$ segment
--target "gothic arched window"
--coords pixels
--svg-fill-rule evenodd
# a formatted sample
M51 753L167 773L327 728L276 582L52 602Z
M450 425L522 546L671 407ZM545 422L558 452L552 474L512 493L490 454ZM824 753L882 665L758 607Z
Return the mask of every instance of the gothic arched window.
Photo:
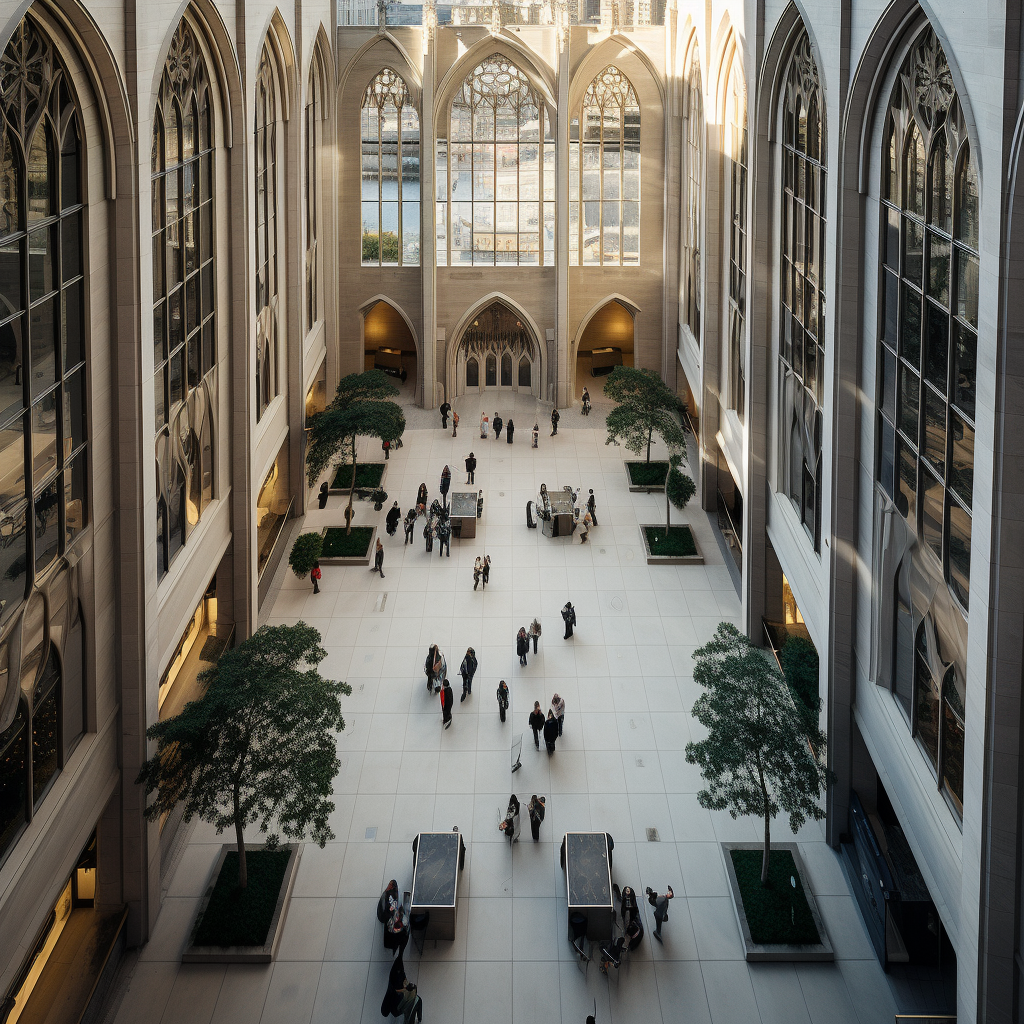
M320 273L320 254L318 249L320 152L322 140L323 100L321 94L321 68L319 55L315 52L308 79L307 103L305 109L305 204L306 226L306 332L321 318L319 277Z
M740 54L736 50L731 60L726 92L724 165L726 177L724 184L728 196L726 229L729 235L727 244L728 264L726 269L727 303L728 408L734 410L741 423L745 416L746 370L747 183L747 116L743 66Z
M154 389L157 466L157 574L160 579L213 498L212 465L210 486L196 486L191 481L205 475L198 446L182 442L199 423L210 418L216 402L216 379L212 371L217 359L215 308L216 277L214 123L210 79L198 39L189 24L182 20L174 34L161 79L154 118L151 157L152 189ZM197 503L189 499L186 516L184 492L199 498Z
M85 524L86 462L84 274L83 243L85 235L81 124L67 69L56 50L31 18L22 19L0 58L0 410L0 606L10 614L19 607L31 578L42 573Z
M364 265L395 265L418 266L420 261L420 235L419 118L405 82L395 70L386 66L369 84L364 94L361 116L362 178L362 261Z
M496 53L477 64L458 91L450 108L449 139L437 139L437 265L554 265L555 202L555 148L552 119L525 74L506 56Z
M820 84L806 31L800 37L790 62L782 99L782 173L780 255L780 306L779 323L780 379L779 435L782 448L782 464L788 467L782 483L813 543L816 551L820 550L823 380L824 370L826 141L824 107Z
M580 114L570 122L570 228L569 265L635 265L639 263L640 191L640 107L635 91L626 76L614 65L609 65L595 77L585 93Z
M690 67L687 79L687 98L685 160L687 180L686 205L684 215L684 238L683 269L686 322L697 344L701 344L702 283L701 278L702 225L704 164L704 143L706 132L704 116L702 84L698 46L695 42L692 50Z
M878 480L908 521L923 547L934 554L952 591L965 613L968 609L973 485L975 394L978 315L979 189L964 118L942 47L929 27L917 38L900 71L885 119L882 167L882 310L878 355L880 370Z

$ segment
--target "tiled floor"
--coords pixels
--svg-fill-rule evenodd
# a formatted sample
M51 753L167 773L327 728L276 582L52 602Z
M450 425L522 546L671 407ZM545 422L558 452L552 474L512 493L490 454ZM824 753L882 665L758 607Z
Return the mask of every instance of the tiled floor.
M410 408L405 444L389 461L385 488L408 509L422 479L435 497L443 464L453 469L453 489L462 489L464 457L475 450L485 505L477 540L453 543L450 559L386 537L385 580L361 568L326 568L319 596L282 566L261 618L272 623L311 622L321 630L328 656L320 671L351 683L332 826L337 838L323 850L306 845L276 964L266 967L180 966L179 955L222 838L200 823L168 884L163 910L116 1018L119 1024L377 1022L389 966L374 912L377 897L389 877L411 886L411 840L419 830L461 828L469 844L456 940L407 949L407 969L420 988L427 1022L581 1024L596 1004L598 1022L882 1024L897 1010L834 853L825 845L820 824L808 825L797 838L839 959L830 965L749 965L743 960L718 842L759 838L759 823L704 811L695 800L700 775L683 758L683 746L699 732L688 711L697 696L690 656L723 618L736 620L740 606L708 518L697 508L687 511L708 564L689 567L647 567L637 523L664 521L664 498L627 492L620 447L606 446L601 417L565 412L556 439L544 428L539 450L529 448L529 426L547 423L545 408L508 396L487 401L518 422L515 445L478 439L479 404L460 402L461 435L441 431L437 415ZM565 830L594 828L615 836L615 879L622 885L676 889L663 945L647 940L611 981L593 965L584 977L565 937L565 887L557 847ZM585 547L526 529L524 507L542 483L595 488L600 524ZM422 665L429 642L440 643L454 677L467 646L475 647L481 664L470 700L455 703L453 726L442 732L437 699L426 695ZM532 793L546 794L548 811L539 845L526 837L510 852L495 827L512 789L526 802ZM546 709L555 690L567 701L565 732L554 757L534 749L525 721L535 699ZM545 627L538 652L523 669L514 654L514 633L536 615ZM293 531L343 522L338 497L323 512L314 509ZM488 590L472 591L472 560L486 551L493 560ZM513 697L508 721L499 723L494 691L499 678L507 679ZM563 641L559 609L570 598L578 610L577 634ZM509 745L524 729L523 768L510 777ZM360 502L356 523L384 519ZM645 841L652 825L662 841ZM779 822L778 839L793 838Z

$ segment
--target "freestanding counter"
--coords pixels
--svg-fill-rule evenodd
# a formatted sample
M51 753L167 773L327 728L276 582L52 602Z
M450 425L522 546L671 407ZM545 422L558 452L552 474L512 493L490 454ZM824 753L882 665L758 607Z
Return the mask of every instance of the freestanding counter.
M603 832L567 832L562 847L562 864L566 874L568 913L570 919L575 912L584 915L587 920L586 936L591 940L611 938L612 932L612 919L614 910L608 836Z
M571 536L574 529L574 511L571 488L564 488L558 491L549 491L548 496L551 514L550 519L542 520L542 531L547 537ZM538 510L543 506L538 505Z
M451 496L450 509L450 516L453 528L453 533L461 539L475 538L476 533L478 502L478 494L474 492L453 492Z
M425 937L454 940L456 934L457 894L460 864L465 859L460 854L464 848L461 832L424 832L417 836L411 900L411 915L428 911L430 918Z

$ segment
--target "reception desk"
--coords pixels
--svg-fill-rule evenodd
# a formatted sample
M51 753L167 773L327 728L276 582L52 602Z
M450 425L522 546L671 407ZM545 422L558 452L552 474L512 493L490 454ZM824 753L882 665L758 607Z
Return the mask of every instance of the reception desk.
M476 534L478 503L478 492L452 492L450 503L450 517L453 528L453 534L461 539L475 538Z
M581 912L587 919L587 937L593 940L611 938L614 909L610 858L607 833L602 832L567 832L562 847L562 863L566 876L568 916Z
M454 940L456 934L458 885L463 846L461 833L451 832L426 832L418 834L412 887L411 914L429 912L430 918L425 937Z

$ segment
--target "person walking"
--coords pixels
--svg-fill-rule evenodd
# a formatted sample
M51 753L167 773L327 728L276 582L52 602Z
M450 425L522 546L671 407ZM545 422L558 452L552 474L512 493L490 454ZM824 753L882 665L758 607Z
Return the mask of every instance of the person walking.
M544 727L545 721L545 717L540 705L540 701L535 701L534 707L528 719L531 730L532 729L536 748L539 749L539 737Z
M440 406L439 410L442 420L442 428L446 430L448 423L448 419L451 409L451 405L446 401Z
M535 842L539 841L540 826L544 820L546 808L546 804L545 797L541 796L533 795L528 805L528 812L530 820L532 836Z
M660 894L647 887L646 892L649 902L654 909L654 915L656 926L653 935L658 941L662 941L661 929L664 922L668 920L668 903L674 896L673 888L669 885L664 894Z
M533 653L537 655L537 644L542 631L541 625L538 619L536 617L530 625L528 632L528 636L532 641L533 649Z
M565 624L566 631L563 639L570 639L573 635L573 628L576 624L576 614L571 602L567 602L561 611L561 615Z
M473 589L476 591L480 582L482 574L482 560L478 555L475 560L473 574L474 584Z
M407 981L404 965L403 956L399 955L393 963L389 976L388 986L381 1007L381 1016L396 1015L403 996L403 991Z
M414 1024L414 1022L423 1022L422 1000L418 994L416 985L406 979L401 992L401 998L397 1005L397 1014L393 1010L393 1015L403 1014L403 1024Z
M401 957L409 939L409 923L402 904L395 900L391 902L390 914L384 925L383 934L383 942L384 948L389 950Z
M389 460L391 445L390 440L382 440L382 449L385 454L385 461Z
M500 720L503 724L506 720L506 712L509 706L509 690L504 680L501 680L497 688L497 699L499 710Z
M310 575L313 586L313 594L320 594L319 582L322 577L322 572L318 561L316 561L311 571Z
M584 387L582 394L582 415L587 416L589 415L591 406L591 399L587 387Z
M500 440L501 431L503 426L503 421L497 412L496 412L491 423L493 424L495 440Z
M556 693L552 697L551 708L558 724L558 733L559 737L562 735L565 712L565 701Z
M397 531L397 527L402 517L398 502L396 500L386 516L386 531L389 536L394 536Z
M423 531L423 536L425 540L425 549L428 554L432 552L433 542L435 531L435 527L433 522L430 517L427 517L425 523Z
M589 491L589 495L587 501L587 509L591 517L593 525L598 525L598 520L596 514L596 501L592 487Z
M439 553L439 557L445 555L450 558L450 542L452 530L452 524L446 510L438 519L436 531L440 544Z
M424 481L419 487L417 494L416 503L418 513L425 513L427 508L428 498L428 490Z
M454 410L452 411L453 427L453 438L457 436L457 431L460 420L459 414Z
M499 823L498 828L508 840L510 847L518 840L521 829L520 822L520 802L516 794L511 794L506 814L503 820Z
M405 534L405 544L412 544L414 537L414 530L417 514L415 509L409 509L403 521Z
M444 505L447 506L447 496L449 492L451 483L451 471L448 465L445 465L442 471L440 481L440 491Z
M552 427L551 436L555 436L557 433L558 424L560 417L560 415L557 408L553 408L551 415L551 423Z
M529 650L529 642L525 627L520 627L516 639L516 648L520 661L520 665L527 666L527 654Z
M463 682L463 691L459 702L463 702L467 696L471 696L473 679L478 667L478 661L473 648L469 647L460 667L460 672Z
M489 576L491 561L489 555L485 555L483 558L482 577L483 586L485 590L489 580Z
M475 484L475 470L477 466L477 461L473 452L470 452L469 456L465 461L465 466L467 474L467 484Z
M397 880L391 879L379 899L377 911L377 917L381 924L384 924L393 911L394 907L399 901L398 887Z
M319 507L321 510L325 508L327 504L329 493L329 485L327 481L324 481L321 485L318 496Z
M443 720L443 727L446 729L450 727L452 720L453 694L449 681L446 678L441 690L440 698Z
M480 422L480 438L486 441L489 427L489 419L486 414L482 412Z
M555 752L555 746L558 735L558 724L550 708L544 726L543 733L548 754L550 755Z
M539 432L539 425L536 421L532 429L532 448L536 449L538 448Z
M385 578L382 568L384 560L384 551L383 544L378 536L376 543L376 548L374 566L369 570L380 574L381 579Z
M514 426L514 421L510 418L508 421L506 428L506 440L509 445L513 444Z

